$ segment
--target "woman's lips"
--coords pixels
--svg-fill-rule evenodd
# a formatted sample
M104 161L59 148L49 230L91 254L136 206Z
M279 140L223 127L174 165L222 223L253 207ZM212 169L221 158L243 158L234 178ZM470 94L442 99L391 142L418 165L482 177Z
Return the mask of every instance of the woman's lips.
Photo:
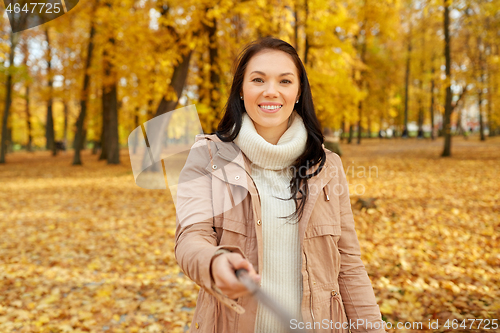
M275 113L281 109L282 107L282 106L278 108L274 109L270 110L272 109L266 109L259 106L259 109L264 112L267 113Z

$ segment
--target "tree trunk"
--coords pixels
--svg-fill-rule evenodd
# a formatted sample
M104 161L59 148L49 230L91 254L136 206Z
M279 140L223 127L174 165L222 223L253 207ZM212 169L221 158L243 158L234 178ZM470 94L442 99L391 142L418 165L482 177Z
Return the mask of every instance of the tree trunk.
M82 151L84 149L86 149L87 145L87 136L88 132L87 128L84 128L83 135Z
M9 55L9 67L7 71L7 77L5 83L6 90L5 97L5 104L4 111L2 119L2 131L0 143L0 163L6 163L5 156L7 152L7 141L11 135L11 131L8 127L8 123L10 111L11 104L12 102L13 78L12 78L14 66L14 57L15 49L18 43L21 34L17 33L14 33L14 31L21 31L25 26L28 15L22 15L19 17L17 17L13 20L10 32L10 46L11 44Z
M26 103L25 107L26 119L28 139L26 148L28 152L32 152L32 132L31 123L30 100L30 84L28 80L25 83L25 103ZM27 62L29 55L28 43L24 42L26 43L23 43L24 65L27 70L29 76L29 68Z
M383 117L384 116L380 115L379 120L379 134L383 129ZM378 135L377 136L378 138Z
M434 111L435 98L434 95L435 83L435 79L434 77L435 73L434 60L432 61L432 65L431 74L432 72L431 83L430 94L431 98L430 105L431 128L431 139L435 141L435 129L434 116L435 118Z
M57 150L55 144L54 122L53 115L53 82L51 68L51 48L49 34L49 28L47 28L44 30L48 46L47 47L47 64L48 68L47 70L48 80L49 96L47 107L46 134L45 132L46 140L46 150L52 150L52 155L55 156L57 155Z
M93 40L95 33L94 21L92 21L91 28L88 45L87 59L86 60L84 80L80 101L80 112L76 124L76 132L73 145L75 153L74 154L73 165L81 165L82 163L80 153L83 147L84 135L84 125L88 100L88 92L90 84L90 76L88 73L88 69L90 68L93 52L94 45Z
M484 133L484 122L482 112L482 89L478 89L478 108L479 116L480 134L480 141L485 141L486 139Z
M219 76L220 69L218 65L219 60L218 57L218 46L216 37L217 27L217 21L213 18L213 27L210 27L209 32L209 37L210 45L209 49L210 69L210 78L212 93L211 103L210 107L216 114L220 114L219 110L221 97L220 92L220 74ZM218 122L212 125L212 133L216 128Z
M186 46L180 50L182 55L180 61L175 64L171 80L166 92L163 96L156 110L155 117L167 113L167 117L170 118L172 114L167 112L174 110L177 106L185 85L189 69L190 61L193 52L194 51ZM181 38L174 28L169 26L166 26L169 32L176 37L176 45L183 45ZM201 31L200 30L193 32L193 38L197 38ZM162 16L166 16L168 12L168 8L164 10L162 12L161 10ZM144 165L148 163L149 157L145 156L143 163ZM165 122L165 126L168 126L169 120L168 118Z
M451 76L451 68L450 37L449 28L450 24L448 0L444 0L444 30L445 36L444 53L446 65L446 71L445 69L446 79L446 89L445 106L445 110L443 120L443 130L445 139L444 142L444 148L441 156L446 157L451 156L451 121L452 105Z
M164 95L161 100L155 114L155 117L168 112L174 110L178 104L178 101L182 94L183 89L187 78L190 60L193 52L192 50L188 50L187 54L183 54L181 60L174 68L174 70L170 84L167 91L174 91L177 97L173 99L172 98L168 98Z
M10 125L7 129L7 151L10 153L14 152L13 151L13 147L12 132L12 128Z
M361 139L362 127L361 123L362 117L362 106L363 104L361 100L358 103L358 116L357 129L358 127L357 134L357 144L361 144Z
M153 118L154 117L153 104L154 100L152 96L148 101L147 105L147 109L146 116L147 120L149 120Z
M418 103L418 107L419 111L418 116L418 137L422 138L424 137L423 130L424 116L423 95L423 88L424 66L424 62L423 57L420 62L421 74L420 73L421 76L419 80L419 84Z
M349 131L348 142L346 143L350 144L352 142L353 134L353 126L355 125L350 124L349 129Z
M218 58L217 29L217 23L216 19L212 19L212 26L204 25L204 28L208 31L209 49L210 77L209 104L210 108L214 114L219 115L220 113L220 74L219 76L220 69L218 65ZM208 124L208 128L206 129L208 133L213 133L216 129L219 117L215 117L215 121L208 121L205 119L204 123Z
M135 131L134 133L133 146L133 154L135 155L137 151L138 139L138 131ZM134 128L140 127L139 126L139 114L138 116L139 111L139 107L137 106L135 111L134 118Z
M484 76L484 72L483 53L481 49L481 46L482 42L481 37L477 37L478 64L479 68L479 78L478 101L479 120L480 128L480 141L484 141L487 139L486 138L484 134L484 124L482 110L482 102L484 82L483 78Z
M368 36L367 25L367 17L365 16L363 23L364 36L361 44L360 56L361 61L364 65L366 62L367 37ZM363 102L361 99L358 104L358 125L357 140L357 144L361 144L362 125L363 111ZM364 79L364 71L360 69L360 75L357 84L361 91L365 89L366 83ZM356 40L357 45L358 43L359 34ZM366 1L365 1L363 6L366 6Z
M154 115L155 117L173 110L177 107L179 98L181 97L187 77L191 58L193 51L184 46L184 48L178 51L182 54L181 60L175 64L171 80L166 92L160 102ZM184 45L182 38L173 27L162 23L161 27L166 30L165 33L171 33L175 38L175 45ZM168 14L170 7L163 6L160 10L161 16L165 17L168 21L167 13ZM202 30L193 31L193 38L197 38Z
M358 127L357 136L357 144L361 144L362 123L363 111L363 102L361 99L358 103L358 114L357 129ZM363 75L361 71L359 80L357 80L357 84L360 89L364 89L364 82L362 77ZM364 53L363 51L361 55L362 61L364 64ZM364 45L363 49L365 49L367 43L363 43ZM351 132L350 135L351 137Z
M412 39L411 32L411 20L410 23L410 30L408 35L407 54L406 62L405 79L405 93L404 116L404 127L403 134L404 138L409 136L408 129L408 115L409 109L408 111L409 99L409 88L410 68L411 60L412 44L411 37Z
M344 136L345 124L345 116L343 113L342 117L341 126L340 138L340 142L342 142L345 135Z
M106 145L107 151L107 164L120 164L119 151L118 124L118 112L117 89L117 75L116 70L113 66L112 62L110 61L108 51L105 49L103 53L104 65L103 63L104 77L109 78L110 83L107 85L103 85L102 102L103 114L107 116L102 118L105 128L105 140L104 145ZM107 40L113 48L115 43L113 36Z
M107 160L107 148L106 141L107 143L106 136L106 130L107 126L105 125L110 121L106 119L108 117L105 109L103 107L102 114L101 134L100 141L100 145L101 151L98 160Z
M69 111L68 102L66 101L64 101L63 109L64 115L64 121L63 138L64 146L65 146L67 150L67 139L68 123Z
M487 85L487 96L488 102L487 106L488 124L489 132L488 136L492 138L495 134L494 121L492 118L492 106L493 102L492 95L491 91L492 91L491 79L491 75L493 75L493 74L489 65L487 61L486 62L486 70L488 74L486 77L487 81L486 83ZM489 45L486 47L491 50L491 46Z
M418 137L423 138L425 137L423 128L423 124L425 119L424 103L423 98L424 100L424 91L423 87L425 74L425 56L426 34L426 23L425 10L422 19L421 41L422 55L420 61L420 75L419 82L418 103L418 107L419 111L418 118Z
M5 156L7 152L8 128L8 123L9 115L12 99L12 74L14 66L14 52L18 42L19 34L14 34L11 29L10 37L11 47L9 55L9 67L7 72L6 85L5 106L2 121L2 135L0 145L0 163L5 163Z
M491 107L495 106L495 110L499 110L499 105L496 103L499 103L500 101L497 96L492 94L491 97L490 101ZM494 123L495 130L493 134L494 135L500 135L500 122L497 120L493 120L492 118L492 122ZM499 87L498 86L498 80L492 80L493 82L489 81L489 86L491 87L491 91L498 91ZM499 47L498 45L494 45L491 47L495 50L491 53L494 55L499 56L500 52L499 51ZM497 72L498 70L498 65L496 65L489 73ZM492 74L489 74L488 77L491 75ZM490 128L490 132L492 132L491 130Z
M30 152L32 151L32 135L31 116L30 107L29 103L30 103L29 95L30 91L30 87L27 83L26 90L26 95L25 99L26 103L26 109L25 107L26 113L27 130L28 134L27 151Z
M372 125L371 118L372 117L368 116L367 133L367 137L368 139L371 138L371 127Z

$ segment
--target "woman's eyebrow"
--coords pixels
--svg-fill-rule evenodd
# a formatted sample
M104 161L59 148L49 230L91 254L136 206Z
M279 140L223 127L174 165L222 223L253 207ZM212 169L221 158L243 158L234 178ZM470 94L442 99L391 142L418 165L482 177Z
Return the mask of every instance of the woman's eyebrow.
M261 75L266 76L266 74L260 71L254 71L249 74L251 74L256 73ZM287 72L288 73L283 73L278 76L294 75L293 73Z

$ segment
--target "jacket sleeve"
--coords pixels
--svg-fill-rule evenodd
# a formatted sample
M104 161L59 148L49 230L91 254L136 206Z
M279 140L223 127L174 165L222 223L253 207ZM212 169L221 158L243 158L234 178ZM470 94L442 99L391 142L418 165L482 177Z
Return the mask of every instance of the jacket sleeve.
M349 190L347 181L340 157L334 153L335 163L338 169L339 183L341 186L339 203L340 205L341 229L341 236L338 242L338 247L341 258L341 263L339 275L339 286L346 314L349 320L350 328L352 332L385 332L385 324L382 320L380 310L376 300L372 285L363 263L362 264L360 247L356 232L349 196Z
M241 249L236 246L218 246L216 233L213 227L212 182L212 174L205 168L211 163L207 148L207 140L200 140L193 145L190 151L184 167L179 176L176 197L176 216L175 253L176 259L184 274L224 304L239 313L243 313L244 309L233 300L223 294L216 288L210 272L213 257L217 250L221 249L239 253L245 258Z

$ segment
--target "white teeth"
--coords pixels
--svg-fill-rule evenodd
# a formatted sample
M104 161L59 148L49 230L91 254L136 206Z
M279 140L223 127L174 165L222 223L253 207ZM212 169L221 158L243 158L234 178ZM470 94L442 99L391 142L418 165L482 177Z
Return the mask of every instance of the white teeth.
M283 107L281 106L270 106L264 105L266 106L259 106L262 108L272 110L277 109Z

